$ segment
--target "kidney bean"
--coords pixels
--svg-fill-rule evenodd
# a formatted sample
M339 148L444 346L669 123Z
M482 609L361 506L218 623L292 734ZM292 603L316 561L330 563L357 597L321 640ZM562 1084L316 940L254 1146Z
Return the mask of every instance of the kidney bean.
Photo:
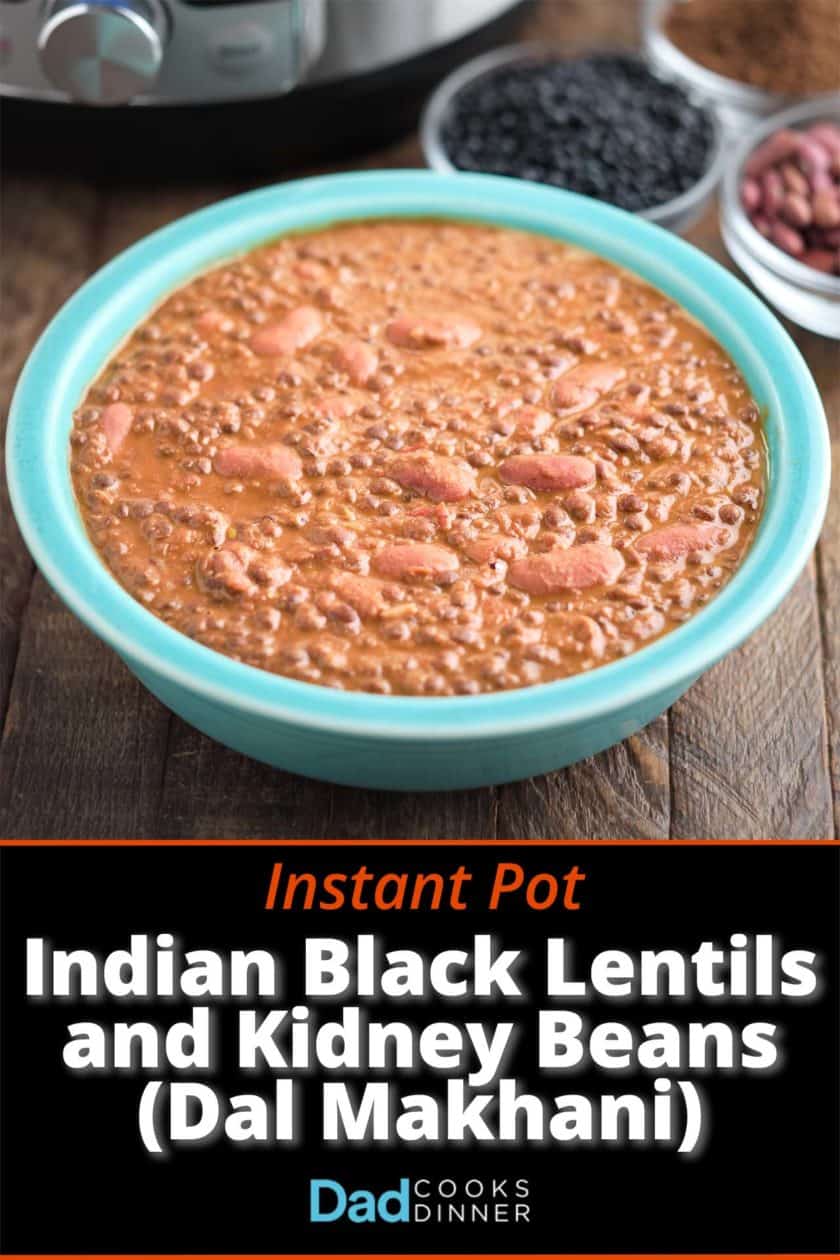
M283 319L276 323L263 325L250 337L250 346L254 353L260 356L272 356L291 355L304 348L319 336L324 326L323 316L317 308L310 306L300 306L290 311Z
M805 252L805 245L801 233L789 226L777 221L771 226L771 239L778 247L794 257L799 257Z
M416 455L402 457L392 462L388 470L390 476L402 486L425 496L435 502L455 502L466 498L475 491L476 471L468 465L446 457L427 452L423 452Z
M481 328L471 317L456 314L422 315L403 313L387 324L386 333L389 341L397 347L415 349L440 348L468 348L481 338Z
M806 251L802 256L801 262L823 273L830 274L835 270L838 261L836 253L830 250L812 249Z
M780 173L786 189L790 192L805 197L809 196L810 186L808 180L799 168L792 162L787 162L780 167Z
M730 536L728 529L707 523L698 524L679 524L652 531L637 540L634 545L637 552L657 560L672 561L694 552L717 549L725 545Z
M760 145L750 156L745 166L745 174L752 177L758 177L767 169L798 153L800 142L799 133L788 128L775 133Z
M782 213L787 222L796 228L800 229L809 226L813 217L811 204L804 196L794 193L787 193L782 208Z
M609 585L616 581L624 569L624 560L620 552L609 546L598 543L586 543L566 549L559 549L517 560L509 568L509 579L512 585L533 595L548 595L571 589L582 589L597 585Z
M434 544L412 543L389 544L376 554L373 559L373 567L384 576L397 580L410 580L418 578L441 577L458 569L459 563L457 556L449 549Z
M823 144L807 133L798 133L798 156L800 165L807 175L813 176L818 172L827 172L831 164L831 153Z
M364 387L376 373L379 365L379 357L374 347L367 343L358 339L347 339L337 346L333 355L333 362L337 369L345 373L353 384Z
M112 454L117 454L121 447L131 428L133 420L133 411L125 404L120 402L111 403L103 409L100 419L100 423L110 450Z
M606 393L622 380L626 374L625 369L605 364L581 364L569 371L556 382L552 391L552 402L559 415L564 416L579 410L584 410L594 405L602 395Z
M593 485L595 481L595 467L588 458L568 455L521 455L508 458L500 465L499 476L505 484L521 485L537 491L553 491Z
M815 194L813 201L813 220L818 227L825 229L831 229L840 226L840 192L832 187L823 189Z
M816 168L809 176L809 182L810 188L813 194L826 190L832 190L834 187L834 180L832 172L827 169Z
M740 192L741 203L746 212L750 214L758 209L762 202L762 191L761 186L756 179L747 178L742 181Z
M831 152L840 155L840 127L830 122L819 122L809 128L807 134Z
M214 469L220 476L246 479L297 480L302 474L302 463L298 454L291 448L279 443L262 446L230 446L219 452L214 461Z
M761 178L762 196L762 207L767 216L772 219L780 210L785 200L785 191L782 179L778 171L773 167L764 172Z

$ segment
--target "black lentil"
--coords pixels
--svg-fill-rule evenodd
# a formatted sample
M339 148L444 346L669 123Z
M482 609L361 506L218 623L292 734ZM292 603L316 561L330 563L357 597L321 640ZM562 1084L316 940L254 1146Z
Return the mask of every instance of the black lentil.
M461 170L495 173L550 184L600 199L631 211L641 211L669 201L693 187L710 163L714 132L710 114L692 102L681 87L658 78L638 57L616 54L597 54L573 60L535 60L497 67L463 89L454 99L442 129L442 143L452 163Z

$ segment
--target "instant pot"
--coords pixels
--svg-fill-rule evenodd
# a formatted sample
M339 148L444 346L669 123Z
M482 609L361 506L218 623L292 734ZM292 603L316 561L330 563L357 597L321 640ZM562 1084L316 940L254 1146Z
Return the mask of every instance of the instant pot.
M0 91L3 95L4 160L11 163L125 175L170 167L182 173L272 169L383 143L413 126L421 101L434 84L461 60L516 33L533 0L0 0Z

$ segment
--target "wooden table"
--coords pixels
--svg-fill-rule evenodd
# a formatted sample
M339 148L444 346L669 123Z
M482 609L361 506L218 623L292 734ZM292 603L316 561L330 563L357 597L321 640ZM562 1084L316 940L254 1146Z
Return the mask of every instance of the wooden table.
M394 794L353 790L307 781L250 761L200 735L153 699L113 654L68 613L36 571L14 527L3 484L0 512L0 715L0 835L44 837L488 837L829 838L840 833L840 496L835 493L817 553L780 609L750 641L703 677L671 710L635 737L589 761L545 777L502 787L448 794ZM4 183L4 351L0 381L5 410L19 370L44 325L90 273L135 240L179 215L241 190L242 186L96 186L57 178L10 175ZM626 0L548 0L539 7L530 35L633 41L636 14ZM831 426L836 484L840 484L840 349L836 343L792 329L824 396ZM355 166L423 165L414 137ZM690 235L694 242L725 263L714 209Z

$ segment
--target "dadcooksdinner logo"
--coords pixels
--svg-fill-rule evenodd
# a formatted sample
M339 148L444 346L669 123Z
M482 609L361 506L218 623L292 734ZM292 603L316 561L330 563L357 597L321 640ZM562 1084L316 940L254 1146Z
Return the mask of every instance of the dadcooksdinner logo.
M310 1180L309 1218L312 1223L346 1222L354 1224L375 1223L491 1223L524 1224L530 1221L530 1188L527 1179L502 1177L490 1179L469 1178L464 1180L419 1178L412 1179L403 1177L389 1187L350 1187L336 1180L320 1178Z

